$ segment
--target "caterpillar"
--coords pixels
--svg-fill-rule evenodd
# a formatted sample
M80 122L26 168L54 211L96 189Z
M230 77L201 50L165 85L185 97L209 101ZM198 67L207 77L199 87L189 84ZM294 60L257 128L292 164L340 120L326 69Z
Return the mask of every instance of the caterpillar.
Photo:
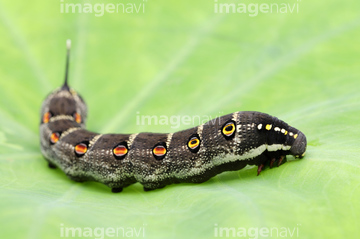
M70 179L81 182L90 180L102 183L111 188L113 192L121 192L123 188L138 182L142 184L145 191L161 188L169 184L186 182L195 183L201 183L222 172L239 170L248 165L258 166L257 175L266 167L278 166L286 162L286 155L292 155L301 159L305 153L307 144L305 135L300 131L277 118L264 113L249 111L242 111L222 116L196 127L173 133L98 134L84 129L87 116L87 107L82 97L73 89L69 87L68 82L69 63L71 42L67 40L67 46L65 80L62 86L49 94L44 101L41 108L40 139L41 151L50 168L60 168Z

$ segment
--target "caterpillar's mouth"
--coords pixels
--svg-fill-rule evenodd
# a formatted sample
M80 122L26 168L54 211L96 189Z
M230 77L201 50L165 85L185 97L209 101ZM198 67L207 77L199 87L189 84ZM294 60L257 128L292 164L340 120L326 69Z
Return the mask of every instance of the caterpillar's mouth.
M298 132L298 136L295 140L291 148L290 149L290 153L296 157L297 158L301 158L305 155L307 144L306 136L300 131Z

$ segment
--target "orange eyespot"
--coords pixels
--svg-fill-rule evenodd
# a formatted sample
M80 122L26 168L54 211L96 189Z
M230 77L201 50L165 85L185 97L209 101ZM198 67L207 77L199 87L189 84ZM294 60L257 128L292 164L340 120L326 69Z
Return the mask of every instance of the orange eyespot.
M76 112L76 113L73 114L73 116L76 122L80 124L82 121L81 115L80 114Z
M75 153L78 157L82 156L87 152L88 146L84 143L80 143L76 145L74 149Z
M164 158L167 152L167 150L164 145L160 144L156 145L153 149L153 154L155 158L159 160Z
M56 144L54 143L58 142L59 138L60 138L60 134L57 132L55 132L51 134L50 139L51 144Z
M166 154L166 148L164 146L158 145L160 146L156 146L153 150L154 155L157 156L164 156L162 155Z
M117 145L113 150L113 153L116 159L121 159L125 158L125 157L128 152L128 150L126 146L122 144Z
M44 113L42 120L43 123L48 123L50 119L52 116L50 112L45 112L47 113Z

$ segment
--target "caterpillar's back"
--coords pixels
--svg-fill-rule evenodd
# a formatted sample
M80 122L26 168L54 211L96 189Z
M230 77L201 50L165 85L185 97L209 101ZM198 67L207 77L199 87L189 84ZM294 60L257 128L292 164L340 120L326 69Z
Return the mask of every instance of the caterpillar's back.
M248 165L258 165L258 175L265 166L279 165L285 162L285 156L290 154L300 158L304 156L306 148L306 137L302 132L275 117L264 113L248 111L234 113L222 116L199 126L178 132L166 134L150 133L120 134L100 134L91 132L85 129L87 110L86 104L80 96L68 86L66 73L65 82L62 87L52 92L45 100L42 106L41 113L40 136L42 153L51 167L59 167L72 179L78 181L92 180L100 182L112 188L113 192L120 192L122 188L139 181L146 190L160 188L172 183L189 182L199 183L207 180L215 175L224 171L238 170Z

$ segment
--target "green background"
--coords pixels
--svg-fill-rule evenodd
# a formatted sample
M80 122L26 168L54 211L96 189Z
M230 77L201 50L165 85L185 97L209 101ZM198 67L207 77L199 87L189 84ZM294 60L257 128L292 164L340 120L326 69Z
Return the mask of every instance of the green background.
M272 228L297 230L297 234L286 238L358 238L360 233L359 119L360 115L360 4L359 0L340 1L282 1L290 4L299 3L299 13L260 13L255 18L243 13L214 14L214 1L169 0L127 1L122 3L145 3L145 12L140 14L106 13L100 18L93 13L60 13L60 1L21 1L0 0L0 238L60 238L62 227L115 227L144 229L146 238L213 238L220 227L251 230ZM88 130L104 133L129 133L145 131L172 132L196 125L181 125L178 129L168 125L136 125L136 115L197 115L213 117L241 110L256 110L274 115L304 132L308 140L307 156L301 160L294 160L271 170L266 170L256 177L256 168L223 173L202 184L180 184L145 193L140 184L132 185L119 194L112 194L107 187L94 182L78 183L71 181L59 170L50 170L40 154L38 127L40 120L39 112L42 101L49 92L62 84L64 76L65 40L72 39L70 78L71 86L81 93L89 106ZM273 234L273 238L285 236ZM64 1L71 4L79 1Z

